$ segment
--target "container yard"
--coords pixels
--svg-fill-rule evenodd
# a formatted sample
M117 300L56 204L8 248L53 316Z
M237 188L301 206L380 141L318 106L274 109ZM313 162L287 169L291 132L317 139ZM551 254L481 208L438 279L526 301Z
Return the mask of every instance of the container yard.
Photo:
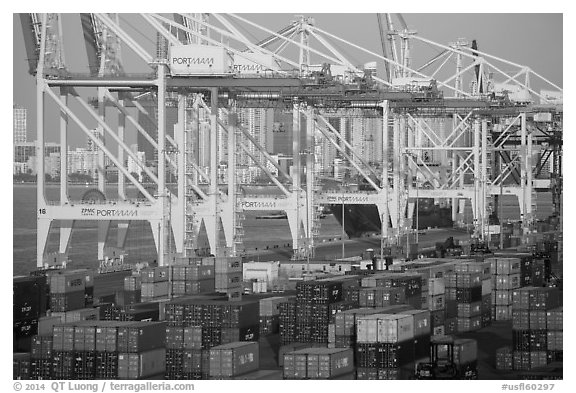
M297 281L293 290L247 294L225 288L215 292L216 265L226 269L242 270L242 259L209 257L180 260L181 264L164 267L149 267L118 280L114 274L85 270L58 269L14 279L14 379L21 379L302 379L515 379L563 362L562 332L563 326L562 289L549 277L558 271L560 262L552 263L549 275L538 275L538 287L533 281L520 279L521 266L540 266L545 256L525 253L515 257L517 250L510 250L509 257L504 250L496 258L493 253L455 258L424 258L396 263L405 267L401 270L360 270L345 274ZM162 296L141 297L144 286L164 279L168 288ZM192 294L181 294L173 289L200 281L210 281L207 290ZM499 340L482 340L483 331L498 332ZM83 301L61 302L62 295L72 294ZM438 369L440 361L448 361L450 369Z
M18 14L37 96L38 124L34 173L48 173L55 152L46 149L44 121L59 120L58 199L48 192L47 177L36 176L36 249L27 272L13 277L13 380L291 380L563 380L563 314L562 89L530 68L484 53L476 39L437 44L409 28L401 14L377 14L382 55L326 32L313 18L298 16L277 33L236 14L48 14ZM79 19L90 73L77 73L65 65L62 23ZM75 158L86 150L97 164L80 199L68 193ZM136 74L124 69L119 44L127 45L151 72ZM418 46L424 43L444 52L419 67ZM73 152L68 138L72 122L89 146ZM70 257L82 230L94 254ZM124 26L128 20L143 26L139 36L151 35L146 46ZM338 237L321 233L327 215L342 230ZM245 239L246 214L257 220L255 239ZM252 28L263 39L252 43L234 24ZM339 52L339 46L363 52L362 64ZM138 144L128 146L127 134L135 130ZM87 113L98 127L90 130L84 118ZM297 59L282 50L293 44ZM514 78L499 70L517 67ZM428 66L437 62L438 70L430 76Z

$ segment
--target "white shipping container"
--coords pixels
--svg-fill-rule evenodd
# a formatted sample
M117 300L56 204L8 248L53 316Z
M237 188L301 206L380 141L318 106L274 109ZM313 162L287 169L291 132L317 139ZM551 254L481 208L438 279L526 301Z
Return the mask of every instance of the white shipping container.
M214 46L200 45L172 45L169 51L169 66L171 75L176 76L209 75L225 75L233 73L234 58L223 48Z
M385 314L378 315L378 342L387 343L393 343L402 342L414 338L414 316L410 315L398 314L393 315Z
M357 319L357 342L362 343L374 343L378 342L378 315L367 315L361 317Z
M428 282L428 291L430 296L443 295L445 294L445 280L442 278L431 278L427 280Z
M551 122L552 120L552 114L549 112L541 112L539 113L535 113L534 116L534 121L537 122Z

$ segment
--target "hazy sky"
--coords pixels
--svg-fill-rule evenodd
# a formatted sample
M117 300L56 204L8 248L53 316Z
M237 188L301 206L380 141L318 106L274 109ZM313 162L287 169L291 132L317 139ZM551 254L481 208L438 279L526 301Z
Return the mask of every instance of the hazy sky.
M563 14L402 14L410 28L416 30L420 36L442 44L447 44L461 37L470 41L476 39L481 50L499 57L528 66L562 88L563 82L562 68L563 52ZM322 29L377 53L381 54L381 47L376 14L304 14L315 18L316 25ZM28 108L28 138L33 141L36 137L35 81L29 74L19 16L13 14L13 103ZM64 14L64 36L66 61L71 71L84 72L88 70L78 14ZM295 16L291 14L244 14L246 18L275 31L289 24ZM129 24L120 23L147 47L153 48L154 35L149 33L149 38L144 38L143 26L133 22ZM440 51L426 45L414 44L414 64L421 64ZM128 72L146 71L146 67L128 50L123 50L123 61ZM342 44L334 45L357 64L373 60L365 55ZM47 141L57 141L58 116L49 114L46 121ZM71 125L71 145L78 146L85 144L85 137L75 126ZM47 105L47 113L56 114L54 105ZM535 91L543 87L538 81L533 81ZM126 22L138 19L128 15L123 18ZM244 33L249 36L253 33L249 30ZM257 38L264 38L261 32Z

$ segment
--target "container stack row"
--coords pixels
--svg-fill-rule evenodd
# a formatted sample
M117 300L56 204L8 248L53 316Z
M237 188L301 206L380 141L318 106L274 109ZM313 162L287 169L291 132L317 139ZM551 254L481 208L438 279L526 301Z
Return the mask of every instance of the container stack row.
M362 278L361 284L363 288L372 288L380 290L380 288L392 289L395 288L404 289L404 300L405 304L409 304L414 308L418 309L422 308L422 276L417 273L380 273ZM388 299L389 304L383 304L381 305L398 304L400 303L392 303L402 300L401 296L394 292L389 293L383 292L384 299ZM373 307L379 306L374 303ZM376 296L377 292L375 292L375 300Z
M101 304L97 309L99 317L96 319L111 321L158 321L163 319L163 305L158 302L143 302L124 305L115 305L111 303Z
M446 333L446 321L453 321L452 326L456 326L457 311L454 305L456 301L452 301L451 314L448 316L448 301L446 285L446 279L449 273L454 272L456 262L452 260L445 262L434 260L429 261L419 260L417 265L413 268L423 276L422 283L422 300L423 308L430 310L431 316L431 327L433 335L442 335Z
M168 302L165 306L165 315L167 326L165 334L167 343L166 362L166 379L209 379L209 368L210 349L217 346L242 341L257 341L259 337L259 300L230 301L217 298L199 296L178 298Z
M306 348L286 353L283 356L283 377L286 379L354 379L354 355L352 349L338 348Z
M55 324L50 333L44 332L33 337L30 358L28 379L140 379L164 374L165 366L165 322L117 322L94 320Z
M281 313L280 330L282 344L287 344L291 342L316 343L328 344L328 325L332 323L337 312L352 308L354 304L343 300L343 287L357 283L357 278L352 276L341 279L328 279L297 282L297 293L295 302L289 302L281 307Z
M400 313L411 309L411 306L407 305L397 305L378 308L356 308L340 312L335 315L334 332L334 336L333 340L329 340L329 345L333 343L335 348L354 348L357 342L357 323L360 318L371 315L378 314L391 314Z

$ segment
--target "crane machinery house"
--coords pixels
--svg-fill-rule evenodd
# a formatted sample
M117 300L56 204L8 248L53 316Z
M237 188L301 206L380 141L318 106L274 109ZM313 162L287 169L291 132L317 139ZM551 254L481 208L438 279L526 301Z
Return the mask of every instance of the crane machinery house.
M169 59L170 72L172 76L193 76L200 75L223 76L229 75L233 73L234 61L233 56L224 49L219 47L203 45L178 45L170 47Z

